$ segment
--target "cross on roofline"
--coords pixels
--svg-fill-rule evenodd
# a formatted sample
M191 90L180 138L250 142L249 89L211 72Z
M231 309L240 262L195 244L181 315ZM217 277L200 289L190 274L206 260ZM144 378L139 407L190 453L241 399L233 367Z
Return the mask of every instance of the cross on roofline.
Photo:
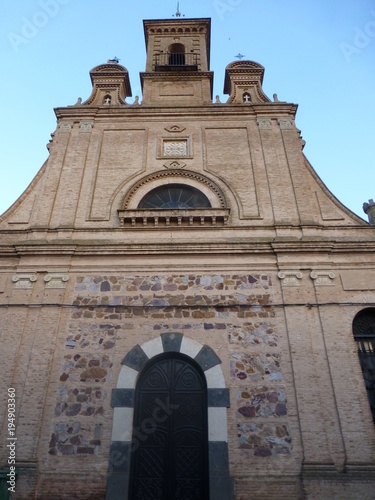
M235 57L239 59L240 60L245 57L245 56L240 53L238 53Z

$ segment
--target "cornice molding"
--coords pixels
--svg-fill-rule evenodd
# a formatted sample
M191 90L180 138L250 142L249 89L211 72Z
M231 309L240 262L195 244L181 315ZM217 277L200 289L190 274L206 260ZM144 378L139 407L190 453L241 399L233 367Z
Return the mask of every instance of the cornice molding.
M145 78L148 78L152 79L159 80L163 78L169 81L172 79L177 79L186 80L186 76L187 77L194 79L210 78L208 79L213 80L214 73L211 71L183 71L185 72L177 71L171 71L165 72L160 71L156 72L140 72L140 76L141 80Z

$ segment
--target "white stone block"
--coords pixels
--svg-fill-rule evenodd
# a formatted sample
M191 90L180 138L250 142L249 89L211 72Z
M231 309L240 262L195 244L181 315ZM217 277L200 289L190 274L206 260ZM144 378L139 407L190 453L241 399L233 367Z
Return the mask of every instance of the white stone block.
M125 365L123 365L120 371L116 387L119 388L134 389L136 384L136 380L138 373L136 370Z
M220 408L215 408L208 407L208 427L209 441L228 441L227 428L227 421L226 408L218 407Z
M194 359L195 357L202 348L204 346L198 342L185 336L184 336L181 343L181 347L180 352L189 356Z
M133 414L134 411L133 408L114 408L113 424L112 431L112 435L111 440L114 441L123 441L121 442L131 441L132 434Z
M164 351L161 338L160 336L147 342L141 345L141 348L150 359L155 356L164 352Z
M206 377L207 384L207 388L225 388L225 382L221 367L220 365L217 365L209 369L204 372Z

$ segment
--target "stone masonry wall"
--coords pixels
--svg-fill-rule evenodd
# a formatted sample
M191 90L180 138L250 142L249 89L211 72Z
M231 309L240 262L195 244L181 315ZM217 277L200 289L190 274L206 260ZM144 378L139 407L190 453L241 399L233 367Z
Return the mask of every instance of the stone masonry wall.
M211 347L221 359L224 376L231 391L231 406L228 410L228 427L230 450L234 455L231 462L242 461L238 468L247 470L252 462L260 462L275 457L288 457L294 449L288 418L288 398L284 385L283 364L273 306L272 281L269 274L252 274L220 275L202 274L138 276L134 275L99 275L77 276L74 287L73 307L66 327L65 344L59 364L59 377L48 447L49 463L52 467L55 459L68 460L78 456L96 456L104 463L107 457L112 421L110 402L111 391L116 385L117 376L124 356L135 345L157 337L164 332L179 332Z

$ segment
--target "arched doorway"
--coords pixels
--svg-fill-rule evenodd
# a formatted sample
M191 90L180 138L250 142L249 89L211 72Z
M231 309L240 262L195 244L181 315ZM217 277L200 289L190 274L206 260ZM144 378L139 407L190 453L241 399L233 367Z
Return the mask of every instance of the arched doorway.
M180 353L165 353L154 358L146 364L139 377L135 392L133 432L133 450L131 464L129 499L150 499L161 500L184 499L205 500L209 499L208 486L208 443L207 420L207 388L203 371L197 363L187 356Z
M122 366L118 376L116 388L112 389L111 405L114 409L106 492L106 500L129 500L133 473L133 458L139 448L139 441L143 442L154 430L158 420L165 418L163 412L175 410L170 406L163 406L158 403L152 409L151 416L141 421L140 426L134 424L136 399L141 392L138 388L146 368L152 367L154 362L172 357L172 359L183 360L204 378L201 387L206 387L206 408L202 414L207 415L208 439L208 463L209 497L197 497L212 500L230 500L234 498L233 489L233 481L229 474L228 442L226 409L230 406L229 389L226 388L224 376L220 365L221 361L213 349L177 332L165 333L140 345L135 345L125 356L122 361ZM176 497L187 500L195 496L187 496L187 489L184 496ZM154 496L139 497L154 500Z

